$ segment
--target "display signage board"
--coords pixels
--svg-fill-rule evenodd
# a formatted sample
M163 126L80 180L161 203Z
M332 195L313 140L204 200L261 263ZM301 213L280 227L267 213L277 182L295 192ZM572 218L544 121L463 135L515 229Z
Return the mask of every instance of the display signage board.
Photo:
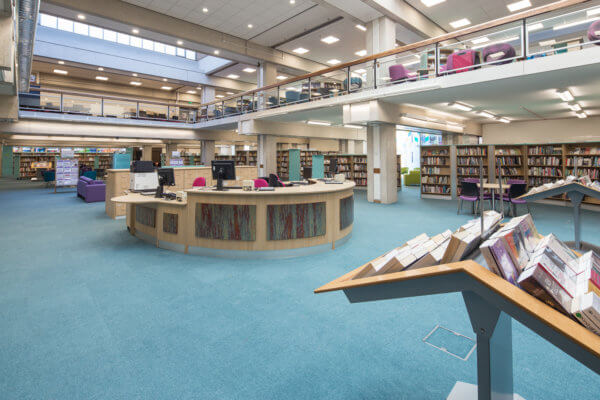
M61 158L73 158L74 156L74 152L73 148L61 148Z
M77 185L79 172L78 164L78 160L74 158L59 158L56 162L56 176L55 180L56 184L56 187L69 186L73 186Z
M184 166L184 159L182 158L171 158L169 161L169 166Z

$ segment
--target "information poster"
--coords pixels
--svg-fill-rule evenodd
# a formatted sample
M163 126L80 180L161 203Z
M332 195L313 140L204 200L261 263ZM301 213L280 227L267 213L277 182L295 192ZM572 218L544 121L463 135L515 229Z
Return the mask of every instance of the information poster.
M171 158L169 162L169 165L172 166L184 166L184 159L182 158Z
M56 163L56 187L69 186L73 186L77 185L78 181L78 175L79 171L78 164L78 160L70 158L68 159L59 158Z

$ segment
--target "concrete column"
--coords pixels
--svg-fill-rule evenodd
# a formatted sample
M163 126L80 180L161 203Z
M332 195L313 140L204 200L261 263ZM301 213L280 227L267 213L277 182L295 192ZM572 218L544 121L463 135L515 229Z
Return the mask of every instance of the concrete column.
M272 173L273 174L277 174L277 159L276 155L277 147L276 136L260 134L257 137L257 158L258 176L267 176Z
M367 182L367 194L369 202L389 204L397 202L397 176L396 153L396 129L394 124L381 123L367 126L367 167L368 171Z
M203 104L206 103L213 101L216 99L215 94L215 88L213 87L207 86L203 86L201 94L201 101ZM209 116L213 116L215 107L213 104L213 106L209 106L207 111Z
M260 64L257 71L257 86L258 88L276 83L277 81L277 68L275 64L270 63L262 61ZM266 104L269 98L269 97L276 96L276 90L270 90L265 92L259 92L257 99L258 105L258 109L262 109L267 108Z
M361 154L356 152L355 141L356 140L350 139L341 139L339 140L340 144L340 152L343 154Z
M204 166L210 166L215 157L215 140L201 140L201 161Z
M366 154L366 141L360 140L355 140L354 142L355 154Z
M152 145L144 145L142 148L142 155L141 160L144 161L152 161Z
M369 55L375 54L393 49L396 43L396 23L388 17L383 16L372 21L367 24L366 41L366 49ZM377 83L381 82L382 78L389 77L388 68L390 64L388 60L379 60L384 63L377 69ZM371 87L373 84L373 75L371 70L367 75L367 87Z

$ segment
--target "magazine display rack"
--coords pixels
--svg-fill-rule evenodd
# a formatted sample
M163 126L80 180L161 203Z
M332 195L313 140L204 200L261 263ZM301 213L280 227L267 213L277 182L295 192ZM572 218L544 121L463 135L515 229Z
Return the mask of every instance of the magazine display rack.
M600 199L600 191L579 183L569 183L558 187L540 191L535 193L522 195L518 198L528 201L532 201L544 199L555 196L565 194L570 201L573 208L574 216L574 232L575 238L573 247L576 249L582 249L581 232L581 221L580 217L581 211L581 204L585 196L597 199ZM583 242L583 248L599 252L600 248L589 243Z
M521 397L513 394L513 373L511 317L518 321L595 372L600 374L600 338L586 328L473 261L468 260L460 262L357 279L351 279L363 269L364 265L315 290L315 294L339 290L343 291L350 303L354 303L456 292L462 293L473 329L477 338L477 392L467 393L469 385L458 381L448 399L471 398L481 400L502 400Z

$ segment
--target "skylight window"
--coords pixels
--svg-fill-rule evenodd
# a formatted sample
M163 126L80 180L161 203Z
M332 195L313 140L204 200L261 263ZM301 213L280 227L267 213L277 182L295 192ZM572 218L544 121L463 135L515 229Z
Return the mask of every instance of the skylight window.
M123 33L110 30L80 22L54 16L47 14L39 13L39 24L42 26L60 30L94 38L118 43L124 45L140 48L173 56L183 57L190 60L197 60L197 55L195 51L158 42ZM139 30L134 28L133 33L139 33Z

